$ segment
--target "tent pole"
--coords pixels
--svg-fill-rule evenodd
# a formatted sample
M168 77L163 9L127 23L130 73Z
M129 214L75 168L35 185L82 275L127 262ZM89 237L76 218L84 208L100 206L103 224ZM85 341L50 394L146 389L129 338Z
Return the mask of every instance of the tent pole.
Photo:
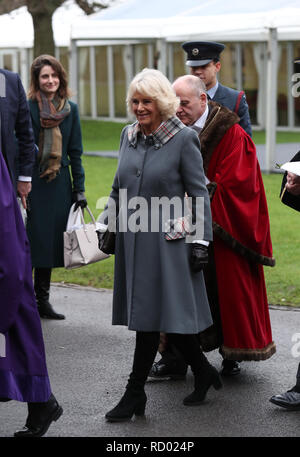
M72 100L76 103L78 103L78 62L77 49L77 45L76 40L71 40L71 44L70 65L70 86L73 92Z
M277 32L277 28L269 28L269 35L267 55L267 92L266 125L266 172L270 173L273 168L274 170L275 162L276 132L277 120L277 69L278 53Z

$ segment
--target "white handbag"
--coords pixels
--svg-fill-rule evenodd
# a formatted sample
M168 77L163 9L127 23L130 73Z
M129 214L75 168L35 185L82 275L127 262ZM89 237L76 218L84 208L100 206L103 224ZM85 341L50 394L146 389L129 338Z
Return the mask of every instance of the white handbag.
M86 208L93 222L86 224L83 217L83 213L80 207L74 212L75 203L73 204L70 210L66 231L64 233L64 265L66 269L72 269L100 261L111 256L99 250L98 245L98 237L96 231L97 227L97 223L89 207Z

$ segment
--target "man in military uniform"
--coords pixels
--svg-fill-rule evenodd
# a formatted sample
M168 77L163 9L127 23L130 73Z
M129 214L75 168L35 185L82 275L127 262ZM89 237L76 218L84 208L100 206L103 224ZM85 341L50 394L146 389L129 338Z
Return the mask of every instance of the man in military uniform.
M203 80L205 84L208 96L212 100L228 108L236 113L240 119L239 123L244 130L252 137L252 130L248 106L245 95L243 91L238 91L222 85L217 79L217 73L221 70L220 54L225 48L224 44L213 42L196 42L185 42L182 46L187 55L186 65L190 67L191 74L196 76Z

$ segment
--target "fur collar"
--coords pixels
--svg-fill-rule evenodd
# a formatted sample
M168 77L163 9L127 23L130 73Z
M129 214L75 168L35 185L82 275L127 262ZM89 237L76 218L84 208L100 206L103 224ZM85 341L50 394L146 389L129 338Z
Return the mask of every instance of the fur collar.
M226 133L233 125L239 122L239 117L227 108L215 102L211 101L209 103L209 114L205 124L199 136L201 145L201 151L203 159L203 166L206 175L211 158L215 149ZM243 245L219 225L213 222L213 232L229 246L232 250L246 258L251 262L254 262L271 267L275 266L275 259L260 254ZM214 182L210 182L208 187L211 201L218 185Z
M238 123L240 119L237 114L233 112L227 108L213 101L208 102L209 109L209 113L207 119L203 128L199 136L200 140L202 157L203 157L203 163L205 174L207 174L207 172L210 160L215 149L226 133L234 124Z

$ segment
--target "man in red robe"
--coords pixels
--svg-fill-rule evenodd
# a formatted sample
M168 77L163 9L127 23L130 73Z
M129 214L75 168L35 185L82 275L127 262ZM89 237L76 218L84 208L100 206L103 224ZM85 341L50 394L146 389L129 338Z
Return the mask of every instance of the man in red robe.
M275 262L272 252L268 211L264 188L255 146L249 135L239 126L239 116L227 108L212 101L207 102L205 87L202 81L195 76L187 75L177 79L173 86L175 91L181 102L177 114L180 120L197 131L200 139L204 170L208 181L207 185L210 192L213 223L214 240L209 248L210 262L205 274L207 291L215 325L199 335L200 343L206 352L218 347L223 358L223 375L237 374L241 371L237 361L265 360L272 356L276 350L272 337L269 313L263 269L263 265L274 266ZM164 346L162 359L153 366L150 374L151 378L167 377L167 370L168 349ZM173 376L176 371L173 357ZM180 374L184 368L180 365Z

